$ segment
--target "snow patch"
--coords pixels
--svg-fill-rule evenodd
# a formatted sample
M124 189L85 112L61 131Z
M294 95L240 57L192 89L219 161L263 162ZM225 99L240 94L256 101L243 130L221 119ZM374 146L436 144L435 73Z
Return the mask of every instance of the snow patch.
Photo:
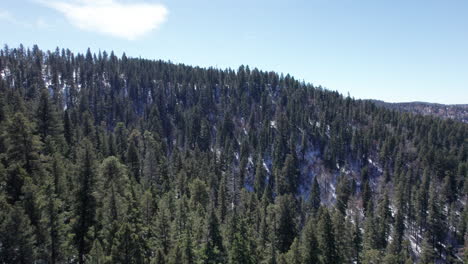
M376 168L377 168L377 170L381 173L383 173L383 171L381 167L375 162L371 159L369 158L368 157L368 162Z
M270 174L270 170L265 162L264 160L262 164L263 164L263 166L267 172L269 174Z
M276 121L270 121L270 125L271 127L276 129L277 128Z
M329 186L332 191L331 194L334 200L335 198L336 200L336 189L333 183L330 183Z
M0 71L0 72L1 79L5 79L4 80L11 75L11 73L8 67L6 67L6 68Z

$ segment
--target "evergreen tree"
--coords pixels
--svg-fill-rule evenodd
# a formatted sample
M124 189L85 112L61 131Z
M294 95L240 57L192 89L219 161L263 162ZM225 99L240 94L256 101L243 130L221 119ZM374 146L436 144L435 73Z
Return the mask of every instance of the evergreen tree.
M426 235L424 239L422 245L420 260L420 263L425 264L431 264L435 262L436 254L436 253L432 244L431 239L429 235Z
M316 177L314 177L310 194L309 201L310 206L311 210L314 215L316 214L320 206L321 202L321 196L320 187L319 185Z
M338 255L336 245L335 236L331 219L328 209L322 207L319 213L319 219L317 232L318 236L319 248L321 253L320 255L321 263L328 264L337 263Z
M126 159L125 159L129 167L131 173L135 180L139 183L140 181L140 161L138 148L137 143L137 135L133 134L130 137L130 142L127 150Z
M134 187L131 187L131 193L126 214L126 218L120 228L114 239L114 246L112 250L112 262L117 263L143 263L146 261L148 248L144 233L144 226Z
M249 244L245 227L245 223L242 219L238 219L238 216L234 215L232 221L233 226L231 232L231 238L229 251L228 258L228 263L232 264L239 263L244 263L248 264L253 263L252 255L250 251Z
M49 136L56 137L62 133L62 124L55 107L51 101L50 102L48 91L45 89L43 89L40 96L38 106L36 113L37 123L38 124L37 128L43 142Z
M278 250L282 253L285 253L290 247L296 235L296 229L294 217L295 213L294 211L295 205L294 206L295 201L292 195L284 195L276 198L276 207L277 213L276 211L277 221L276 219L277 227L276 231L278 243L277 241Z
M348 206L348 201L351 194L351 185L346 175L341 175L338 181L338 183L336 189L336 206L340 211L342 214L346 214L346 210Z
M93 237L91 229L95 223L96 206L95 189L96 185L95 158L94 152L90 140L85 140L82 144L79 166L78 177L78 184L75 196L76 203L74 209L74 223L72 228L74 235L74 242L78 252L78 260L80 264L85 263L85 256L91 249Z
M354 222L354 228L352 236L352 251L355 263L360 264L361 262L362 243L362 234L359 219L359 217L355 217Z
M385 249L387 246L388 238L390 234L390 230L392 221L393 221L390 209L390 202L387 195L385 193L384 196L379 203L377 207L376 217L377 225L377 238L376 243L377 241L376 247L379 249Z
M34 263L36 251L35 238L33 229L27 216L21 207L16 205L5 211L2 210L1 215L2 222L0 225L0 239L1 243L0 248L0 262L5 263Z
M285 161L283 169L277 174L277 178L276 182L277 188L277 194L280 195L287 194L292 193L290 194L295 194L297 190L299 175L298 167L298 163L296 155L288 154Z
M298 239L296 238L295 238L292 244L290 249L287 253L286 255L287 259L287 263L294 264L301 264L302 262L302 257L300 249L300 244Z
M257 163L255 171L255 178L254 189L257 194L258 199L259 199L263 196L263 192L265 189L266 181L266 177L267 177L265 169L263 165L263 160L260 154L257 159Z
M303 255L302 253L303 262L306 263L319 263L319 257L320 253L316 235L315 222L314 218L309 218L303 231L302 237Z
M203 263L224 263L224 249L222 241L222 237L219 229L219 225L217 217L215 213L214 208L211 208L210 213L208 217L207 223L206 238L207 242L204 248L204 254L206 258Z
M428 223L427 234L429 237L429 242L432 246L440 251L442 246L441 245L446 233L445 232L446 229L444 223L444 215L442 211L442 208L440 204L439 195L437 194L436 187L432 184L431 184L429 196L428 213L427 221Z
M28 174L35 173L36 175L39 171L39 155L40 145L38 137L33 134L33 125L23 114L18 112L11 117L11 119L7 122L5 131L6 135L8 149L7 150L7 159L10 166L18 165L25 169Z
M42 220L47 228L47 252L49 253L48 260L51 263L55 264L64 261L67 251L67 246L68 242L65 234L68 232L67 227L65 224L65 214L63 202L59 197L57 179L51 179L51 181L47 184L46 191L48 195L46 195L46 208L44 211L44 215Z

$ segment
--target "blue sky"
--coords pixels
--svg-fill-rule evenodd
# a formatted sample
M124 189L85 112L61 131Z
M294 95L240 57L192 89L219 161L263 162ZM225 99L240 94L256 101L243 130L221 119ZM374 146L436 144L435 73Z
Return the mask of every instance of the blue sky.
M351 0L265 1L147 0L3 0L0 9L0 42L16 48L21 42L27 47L37 44L43 49L68 48L75 52L85 52L89 46L94 52L105 50L136 57L167 60L193 65L237 68L241 63L261 69L289 73L299 79L359 98L374 98L392 102L423 101L442 103L468 103L468 0L413 0L407 1Z

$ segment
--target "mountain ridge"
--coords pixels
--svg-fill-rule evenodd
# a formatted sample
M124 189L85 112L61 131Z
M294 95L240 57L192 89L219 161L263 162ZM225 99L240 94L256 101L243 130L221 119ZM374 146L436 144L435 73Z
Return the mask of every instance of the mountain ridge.
M10 262L22 251L27 263L39 260L63 261L74 259L83 264L87 258L112 263L124 261L171 263L351 263L426 263L434 261L461 261L463 248L466 244L467 204L467 124L387 109L367 100L358 100L275 73L242 66L236 70L193 67L167 62L115 56L112 52L73 54L70 50L41 51L36 45L31 50L21 47L0 50L0 129L0 196L1 218L0 238L6 246L0 249L0 261ZM21 230L12 229L19 222Z

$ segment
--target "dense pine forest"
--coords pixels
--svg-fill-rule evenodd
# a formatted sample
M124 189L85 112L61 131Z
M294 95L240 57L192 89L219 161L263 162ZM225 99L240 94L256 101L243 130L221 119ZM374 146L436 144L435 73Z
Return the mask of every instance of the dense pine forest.
M117 56L112 52L75 54L68 50L42 51L37 46L12 48L5 46L0 54L0 263L321 263L468 263L468 211L468 124L452 120L395 111L296 80L291 76L241 66L238 70L193 67L169 62Z

